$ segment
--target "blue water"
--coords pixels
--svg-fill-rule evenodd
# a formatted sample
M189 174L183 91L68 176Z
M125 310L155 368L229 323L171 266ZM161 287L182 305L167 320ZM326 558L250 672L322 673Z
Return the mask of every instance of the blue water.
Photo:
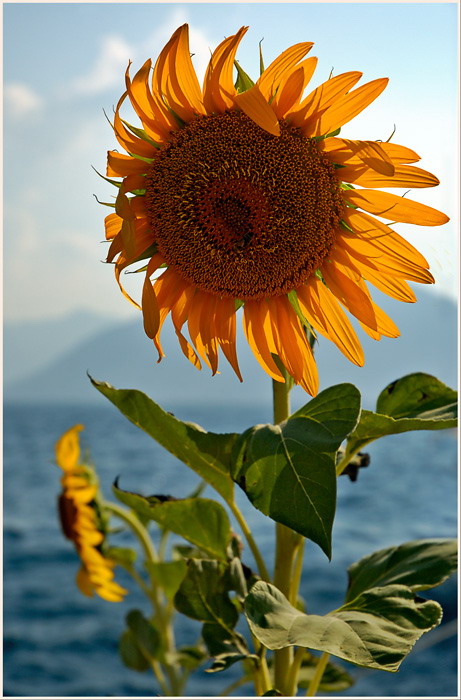
M134 590L123 603L115 605L96 598L84 598L77 590L73 581L79 565L72 545L62 538L55 514L60 472L53 462L54 442L62 432L77 422L85 423L83 442L89 447L107 498L115 476L119 476L122 489L186 497L199 478L128 422L111 406L102 402L95 406L5 406L4 423L4 695L9 696L102 696L138 697L160 693L151 676L126 669L118 659L117 641L124 628L124 616L133 607L149 612L143 597ZM311 543L307 543L302 591L311 612L323 614L340 605L346 586L346 566L373 550L418 538L457 536L456 440L453 431L415 433L387 438L368 447L373 461L354 484L345 477L340 478L332 563ZM420 640L397 674L371 672L344 664L356 679L356 684L342 695L391 697L456 696L456 582L454 577L440 587L423 595L439 600L444 608L444 624ZM252 424L271 420L268 408L228 406L219 407L168 406L180 419L191 420L216 431L242 430ZM235 666L221 674L205 674L203 669L192 675L186 694L213 697L236 678L239 670ZM273 523L252 508L240 491L237 500L269 562L273 548ZM199 624L187 620L176 628L179 643L193 643L199 632ZM132 585L124 571L118 569L117 580L132 590ZM242 688L233 695L251 694L251 689ZM252 565L251 556L246 552L243 560Z

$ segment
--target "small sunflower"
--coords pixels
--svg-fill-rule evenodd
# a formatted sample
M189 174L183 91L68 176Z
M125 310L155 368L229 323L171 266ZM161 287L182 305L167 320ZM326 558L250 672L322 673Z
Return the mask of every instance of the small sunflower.
M362 348L344 309L357 318L364 331L374 339L400 335L393 321L372 301L367 282L399 301L413 302L417 299L407 282L434 283L426 258L381 220L438 226L449 220L441 211L375 188L435 187L439 181L434 175L413 165L420 157L409 148L389 142L350 140L338 137L339 130L379 96L389 80L380 78L353 89L363 75L355 70L332 77L304 97L305 90L315 70L317 58L304 58L314 44L305 42L292 46L275 59L254 84L235 61L237 48L248 27L225 39L212 54L201 89L190 58L187 24L176 30L161 52L153 70L149 59L131 79L129 65L125 74L126 90L116 106L113 125L115 136L128 155L109 150L107 176L121 178L114 212L105 218L106 238L111 241L107 262L115 262L115 275L124 294L142 310L146 334L153 340L162 359L160 329L169 313L183 354L199 369L202 361L217 373L219 347L241 381L236 348L236 310L242 306L245 335L259 363L274 380L285 381L273 357L277 355L290 375L312 396L318 392L318 373L305 329L317 332L334 342L349 360L360 366L365 362ZM119 282L122 269L141 260L148 261L140 306L130 298ZM134 127L120 117L120 109L127 96L143 127ZM187 322L189 340L182 332Z
M65 536L73 541L82 563L76 578L77 586L84 595L91 596L95 593L104 599L113 602L120 602L128 592L113 580L115 562L103 555L102 548L104 541L104 531L95 505L98 489L96 478L93 471L88 467L80 463L79 433L84 427L80 425L76 425L61 436L56 445L56 462L64 472L61 482L63 490L58 501L59 512L62 529Z

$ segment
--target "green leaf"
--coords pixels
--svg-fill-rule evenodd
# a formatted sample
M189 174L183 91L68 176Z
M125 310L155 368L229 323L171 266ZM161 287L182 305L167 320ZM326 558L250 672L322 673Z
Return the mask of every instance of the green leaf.
M126 629L123 633L119 641L119 653L124 665L131 669L141 672L147 671L151 666L140 649L133 634L130 629Z
M237 439L237 434L219 434L207 432L199 426L178 420L141 392L136 390L118 390L106 383L96 381L90 377L93 385L117 407L130 421L143 430L172 454L191 468L212 486L228 501L233 498L233 485L229 473L231 451Z
M340 665L328 662L319 685L319 691L327 693L336 693L345 690L354 685L354 680ZM303 660L299 675L298 687L304 689L308 688L314 676L320 657L314 656L306 652L306 656Z
M238 620L238 613L229 596L228 566L222 562L210 560L202 560L192 559L187 562L188 572L174 598L175 609L187 616L203 622L212 622L222 626L225 630L232 630Z
M355 426L360 409L360 394L352 384L340 384L324 391L280 425L269 425L255 426L244 433L236 445L232 476L245 492L254 506L267 515L317 543L330 558L331 555L331 535L336 503L336 488L335 455L340 444Z
M150 666L150 660L158 657L161 651L161 641L160 636L157 630L150 621L145 618L141 611L137 610L132 610L127 614L126 619L127 627L120 640L119 647L119 651L124 664L130 668L141 672L147 670Z
M386 387L380 395L377 402L377 413L366 410L362 411L358 425L348 439L346 451L346 458L355 454L367 444L383 436L402 433L415 430L438 430L457 426L457 415L456 392L448 387L432 376L421 373L408 375Z
M133 566L136 561L137 555L136 551L130 548L110 547L104 550L104 554L108 559L112 559L118 564L125 567L129 568Z
M157 584L163 591L168 599L172 600L178 590L187 571L187 566L185 560L174 560L176 561L156 562L147 561L145 565L151 577L155 580Z
M145 520L154 520L163 528L183 537L187 540L201 549L214 558L227 560L227 549L231 536L230 522L224 508L215 501L203 498L164 500L155 496L147 497L120 489L114 484L113 490L116 497L123 503L131 508Z
M190 671L197 669L207 658L207 656L204 649L194 646L182 646L177 651L175 660L184 668Z
M452 420L456 414L457 392L451 389L434 377L423 373L415 373L404 377L388 385L381 393L377 401L376 412L396 418L420 418L431 419L436 416L438 420Z
M251 88L255 84L245 71L242 69L237 60L234 60L234 65L237 70L237 78L235 84L235 89L240 93L241 93Z
M364 557L348 568L349 584L345 602L352 600L366 590L378 586L386 586L392 584L399 584L407 586L414 591L429 589L439 585L445 581L457 568L457 541L453 539L428 539L408 542L398 546L386 548Z
M245 602L245 613L252 631L261 643L273 650L279 649L294 645L327 652L357 665L389 671L396 671L405 657L422 634L440 623L442 613L441 606L433 601L425 601L416 597L408 587L400 585L392 585L370 589L357 597L350 603L324 616L307 615L294 608L280 591L270 584L260 581L252 589Z

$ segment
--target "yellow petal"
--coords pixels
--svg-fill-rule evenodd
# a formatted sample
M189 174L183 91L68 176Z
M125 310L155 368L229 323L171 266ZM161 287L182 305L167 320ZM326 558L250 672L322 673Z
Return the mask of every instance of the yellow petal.
M241 110L260 127L274 136L280 136L280 126L276 115L273 109L268 103L256 84L252 88L240 94L235 95L234 101L237 106Z
M77 424L63 434L56 443L55 452L57 465L66 472L75 469L78 463L80 455L79 434L83 429L83 425Z
M90 597L94 596L94 589L91 583L89 575L85 568L81 567L77 573L76 578L76 583L78 588L83 595Z
M125 127L120 116L119 111L127 95L126 91L120 99L117 105L114 116L114 132L116 137L119 142L128 153L149 158L153 157L157 150L156 147L144 140L132 134Z
M170 79L170 90L167 98L170 106L179 117L185 121L189 121L197 114L204 114L204 108L200 88L190 55L189 44L189 34L188 25L184 24L175 33L168 59L168 75Z
M310 80L315 70L318 60L317 58L311 57L301 62L297 68L296 66L281 83L279 88L274 98L271 103L273 109L279 119L285 118L283 117L298 104L306 87Z
M114 151L108 151L107 167L106 174L109 177L123 177L127 175L135 173L138 174L144 174L150 165L146 162L130 156L118 153Z
M115 213L112 213L105 217L104 221L105 229L106 240L112 240L120 232L123 221L122 218Z
M211 57L205 76L203 88L203 102L208 114L219 113L223 113L227 110L233 108L233 102L236 92L233 79L234 61L238 46L248 27L241 27L236 34L227 38L216 48Z
M287 116L294 125L302 128L305 135L309 134L322 114L335 102L335 100L345 94L349 89L355 85L362 76L362 72L354 71L335 76L325 82L319 86L306 97L295 111Z
M349 190L344 192L343 197L345 201L373 214L377 215L385 219L405 223L412 223L418 225L435 226L445 224L449 219L445 214L429 206L389 193L366 189L361 190Z
M280 82L285 74L303 58L310 50L314 44L311 42L301 42L290 47L280 54L264 71L256 83L265 99L270 100L276 92Z
M378 188L382 187L389 188L417 188L432 187L438 185L439 181L437 177L431 173L415 166L396 164L393 177L382 175L362 164L363 165L349 165L338 169L336 174L339 179L344 182L349 182L364 187L369 187Z

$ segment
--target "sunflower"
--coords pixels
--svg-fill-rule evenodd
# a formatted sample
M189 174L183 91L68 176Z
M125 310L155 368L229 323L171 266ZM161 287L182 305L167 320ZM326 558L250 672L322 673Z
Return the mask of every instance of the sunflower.
M338 136L339 130L379 96L389 81L382 77L355 88L363 73L355 71L333 76L304 96L318 59L306 56L313 44L307 41L292 46L275 59L254 84L235 60L237 48L248 27L225 39L212 54L201 89L190 58L187 24L175 30L153 67L149 59L132 78L129 65L125 74L126 90L116 106L112 127L126 154L108 151L107 177L119 188L114 211L105 218L106 237L111 243L106 261L115 263L115 275L123 293L142 311L145 331L163 358L160 331L169 313L183 354L199 369L203 361L216 374L220 348L241 381L236 348L236 310L243 306L243 326L251 349L264 370L276 381L285 381L278 358L289 374L312 396L318 392L318 374L307 332L321 334L336 344L349 360L360 366L364 363L363 350L345 310L354 315L365 332L374 339L399 336L397 325L371 300L368 283L398 300L411 303L417 299L407 282L434 283L425 258L384 221L440 226L449 219L438 210L378 189L435 187L439 181L434 175L413 165L420 158L412 149L390 142L350 140ZM146 261L141 304L131 299L120 283L121 270L140 260ZM131 126L119 113L127 96L143 127ZM186 322L189 339L182 333Z
M115 562L105 557L102 551L104 540L104 531L95 505L98 489L96 478L93 471L85 465L80 464L79 432L84 428L80 425L76 425L61 436L56 445L56 462L64 473L61 482L63 490L58 501L60 520L64 535L73 542L80 557L82 564L76 578L77 586L84 595L91 596L96 593L103 599L113 602L120 602L128 592L113 580Z

